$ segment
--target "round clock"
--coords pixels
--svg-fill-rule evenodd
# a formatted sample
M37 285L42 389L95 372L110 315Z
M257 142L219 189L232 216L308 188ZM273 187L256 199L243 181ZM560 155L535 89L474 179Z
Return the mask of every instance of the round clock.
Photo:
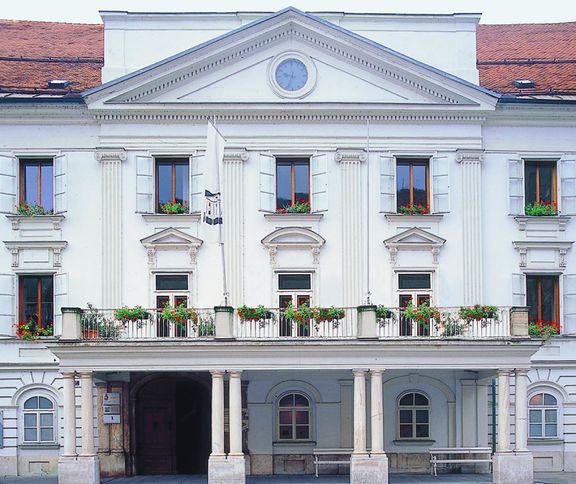
M308 71L306 65L300 60L296 58L287 58L280 62L276 68L275 73L275 79L277 83L281 88L291 92L297 91L303 88L306 84L308 80Z
M304 53L296 51L288 51L280 54L272 59L268 66L268 78L269 84L272 89L279 97L297 99L305 97L315 89L317 73L316 67L312 59Z

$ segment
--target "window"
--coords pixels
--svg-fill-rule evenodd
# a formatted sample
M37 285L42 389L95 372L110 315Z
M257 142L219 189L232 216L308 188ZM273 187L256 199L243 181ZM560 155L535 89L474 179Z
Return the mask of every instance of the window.
M280 309L286 308L291 304L296 307L305 304L311 307L312 286L312 274L308 273L296 273L292 274L278 274L278 300ZM302 323L281 317L279 326L280 336L310 336L310 324Z
M155 162L156 166L156 204L158 213L162 212L161 206L166 203L171 202L177 202L188 207L189 195L189 158L156 158Z
M529 402L529 437L534 438L558 438L558 403L556 397L548 393L537 393L530 397Z
M181 305L188 307L189 293L189 274L155 274L156 300L156 307L159 313L167 305L174 307ZM187 325L174 325L164 319L159 317L157 323L157 337L168 337L172 336L185 337L187 334Z
M45 211L50 212L54 210L53 193L53 161L50 159L22 159L20 162L20 197L19 202L31 205L40 205Z
M415 392L410 392L405 394L399 399L398 412L398 435L400 439L428 439L430 436L430 413L428 397L421 393Z
M27 275L25 276L19 276L19 318L21 322L31 320L35 321L38 326L44 328L53 325L53 275Z
M398 273L398 306L403 309L410 304L417 306L426 303L431 304L432 295L431 280L431 273ZM416 321L400 316L399 336L430 336L430 326L425 324L420 324Z
M279 440L309 440L311 435L310 428L310 419L311 413L310 400L302 394L298 393L291 393L284 396L279 400L278 407L278 434Z
M43 396L34 396L25 401L23 407L23 443L52 443L56 441L55 428L54 424L55 420L54 404L51 400Z
M556 194L557 190L556 162L544 161L525 161L525 204L540 203L548 203L557 202L557 198Z
M526 275L527 305L529 308L529 318L530 322L541 320L559 322L559 293L558 276L548 275Z
M287 209L297 202L310 204L310 164L308 159L276 158L276 209Z
M420 205L426 209L430 206L429 199L430 192L429 185L429 161L420 159L398 159L396 164L397 196L397 210L400 211L400 207L405 207L409 205Z

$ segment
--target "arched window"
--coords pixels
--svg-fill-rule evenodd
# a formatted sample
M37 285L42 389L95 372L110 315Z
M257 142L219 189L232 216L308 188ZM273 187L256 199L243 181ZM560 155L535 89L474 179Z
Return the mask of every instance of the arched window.
M279 440L309 440L311 437L310 424L311 418L311 407L309 398L302 394L298 393L290 393L283 396L278 402L278 436Z
M421 393L417 392L410 392L401 396L398 403L398 435L400 439L426 439L430 437L430 414L429 401L428 397Z
M539 392L531 396L529 400L529 438L558 438L558 402L556 397L549 393L543 392Z
M56 441L55 422L55 411L54 404L51 400L44 396L33 396L24 401L22 413L23 417L23 443L53 443Z

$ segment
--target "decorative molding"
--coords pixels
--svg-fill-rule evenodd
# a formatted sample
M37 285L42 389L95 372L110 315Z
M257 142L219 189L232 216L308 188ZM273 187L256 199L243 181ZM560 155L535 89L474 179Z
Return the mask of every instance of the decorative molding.
M394 223L401 223L405 222L414 223L439 222L444 218L444 214L432 214L424 215L426 214L416 215L412 215L392 214L388 213L384 216L389 222Z
M203 243L202 240L187 234L173 227L170 227L140 240L146 251L149 268L155 268L157 251L162 250L186 250L190 258L191 267L195 267L197 263L197 251Z
M113 162L117 161L121 162L127 160L127 154L124 150L104 151L99 150L94 152L95 159L100 162Z
M397 259L399 250L407 250L430 251L434 264L438 264L438 258L441 247L445 244L446 240L422 229L417 227L413 227L384 241L385 245L389 251L391 264L395 266L397 263Z
M278 249L306 249L311 251L314 266L319 264L320 249L325 243L325 239L315 232L307 228L299 227L287 227L278 229L268 235L262 239L261 243L268 249L270 258L270 263L272 267L276 267L277 263L277 253Z
M513 241L513 245L520 255L519 268L528 270L532 269L553 270L565 270L567 262L566 256L568 251L574 243L573 241ZM537 262L533 264L533 267L530 267L528 255L531 250L555 250L557 257L555 262Z
M21 258L20 257L20 253L27 250L42 249L48 249L52 256L52 263L53 267L61 267L62 262L61 255L62 251L67 247L68 243L65 241L4 241L5 245L12 255L12 261L11 266L14 268L20 267Z
M367 159L367 154L364 149L360 150L337 149L335 156L335 161L342 163L343 162L365 162Z
M202 217L200 212L193 212L195 213L183 214L141 214L144 220L149 223L154 223L163 222L173 224L188 222L189 223L196 223L200 222Z
M484 159L484 150L457 150L456 155L456 161L459 163L481 163Z
M275 246L270 246L268 249L269 252L270 264L273 268L277 266L277 258L278 248Z
M223 162L246 162L249 158L249 152L245 149L225 149L224 151Z
M24 227L22 225L35 225L47 222L51 222L53 230L61 230L61 222L66 218L62 215L35 215L31 216L21 215L6 215L10 222L12 226L12 230L18 230Z
M555 231L563 232L566 230L566 226L572 217L564 215L560 215L558 216L514 216L514 218L518 224L518 230L527 232L536 231L540 232L544 231L549 232L557 232Z
M319 222L324 217L324 213L287 213L283 214L269 213L265 213L264 216L265 219L272 222L285 222L289 223L296 222Z

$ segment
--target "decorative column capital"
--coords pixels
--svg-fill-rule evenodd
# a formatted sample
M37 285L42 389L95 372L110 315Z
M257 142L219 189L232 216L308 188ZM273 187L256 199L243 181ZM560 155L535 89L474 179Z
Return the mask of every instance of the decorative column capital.
M123 150L99 150L94 152L95 159L99 162L121 162L127 160L127 153Z
M363 162L367 160L367 152L363 149L358 150L356 149L337 149L335 156L335 161L342 163L358 163Z
M354 377L365 377L368 371L367 369L352 369L352 370Z
M498 376L503 376L508 377L511 375L512 371L513 370L507 369L499 369L498 372Z
M244 148L233 148L231 149L225 149L223 158L223 162L244 162L249 159L249 155L248 151Z
M382 375L384 373L385 369L372 369L370 370L369 370L371 375L376 376Z
M456 155L456 162L464 164L478 164L484 161L484 150L468 150L464 149L462 150L457 150Z
M515 369L515 375L518 376L526 376L530 370L525 368L520 368L522 369Z
M62 375L64 379L75 379L76 373L74 372L63 372Z
M231 370L228 372L231 378L241 378L242 372L242 370Z
M225 374L225 371L223 370L210 370L210 372L213 378L223 378Z

